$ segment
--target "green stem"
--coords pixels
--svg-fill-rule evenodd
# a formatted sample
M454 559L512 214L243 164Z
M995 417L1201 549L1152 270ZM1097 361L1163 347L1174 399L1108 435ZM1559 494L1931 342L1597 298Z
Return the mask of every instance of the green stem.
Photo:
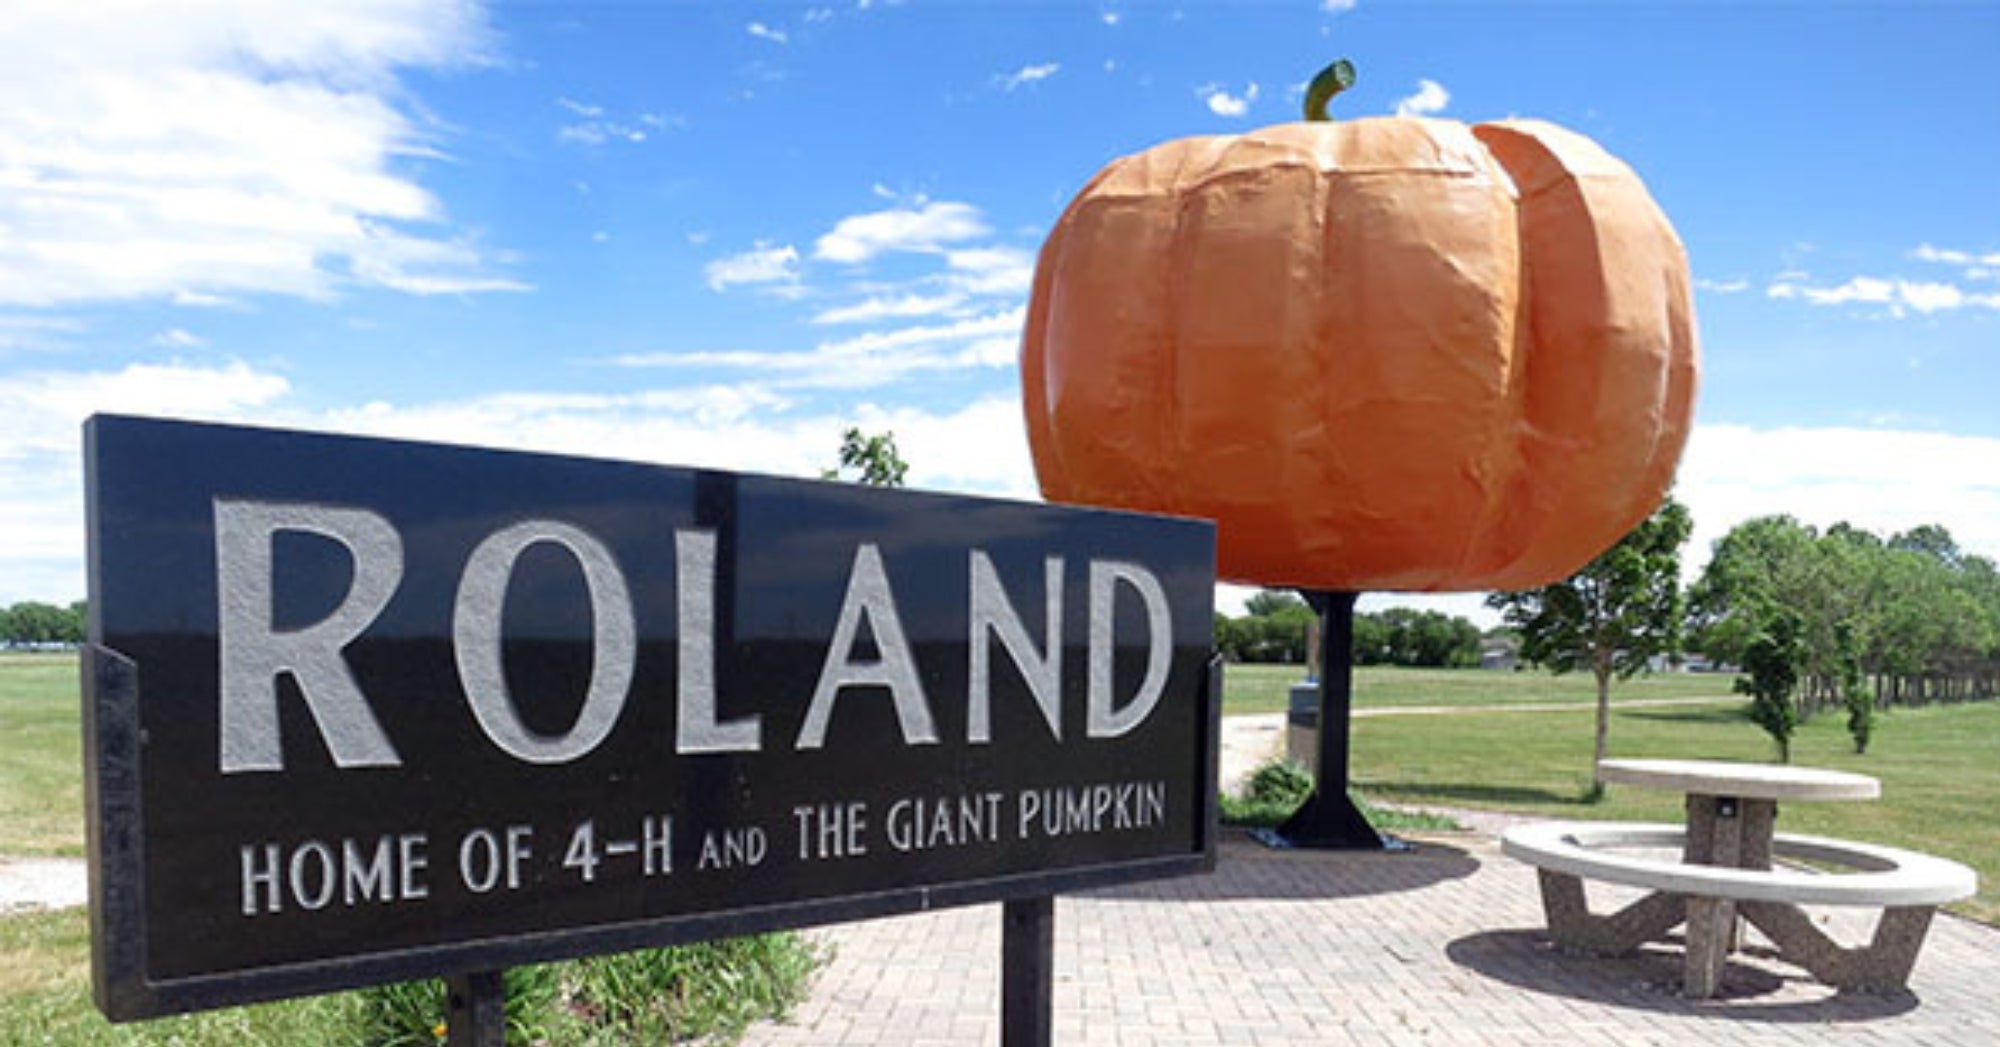
M1304 115L1306 120L1312 122L1326 122L1332 120L1327 109L1334 96L1353 85L1356 75L1354 65L1348 59L1341 59L1334 62L1318 73L1308 86L1304 102Z

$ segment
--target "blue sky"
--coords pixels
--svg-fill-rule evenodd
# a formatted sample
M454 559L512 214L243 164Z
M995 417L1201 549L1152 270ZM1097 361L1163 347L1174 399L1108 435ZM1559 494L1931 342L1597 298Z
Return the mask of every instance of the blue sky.
M77 598L83 591L78 422L93 410L131 411L800 474L831 464L842 428L894 429L919 487L1034 497L1017 402L1017 337L1035 250L1068 199L1109 159L1177 136L1236 132L1295 118L1303 82L1330 58L1351 56L1361 77L1336 116L1544 117L1591 136L1636 169L1677 227L1696 274L1705 379L1679 489L1699 524L1692 560L1733 523L1769 511L1888 530L1941 521L1972 550L2000 557L2000 93L1990 82L2000 4L940 3L711 4L375 2L317 5L192 2L164 10L110 0L88 5L8 5L0 14L0 590L0 601Z

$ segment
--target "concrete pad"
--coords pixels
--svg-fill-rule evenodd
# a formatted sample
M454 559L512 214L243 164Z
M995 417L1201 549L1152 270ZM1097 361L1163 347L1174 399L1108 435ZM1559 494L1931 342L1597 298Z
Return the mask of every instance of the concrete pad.
M1763 1044L1907 1044L1961 1047L1999 1043L2000 930L1940 913L1902 993L1838 993L1775 957L1768 941L1753 934L1723 968L1714 999L1682 999L1682 951L1677 944L1609 960L1558 955L1546 938L1534 869L1502 857L1490 834L1422 834L1412 853L1273 851L1237 837L1225 843L1216 874L1062 897L1056 906L1053 1024L1056 1044L1456 1044L1461 1045L1600 1044L1723 1047ZM811 933L835 953L791 1023L757 1025L743 1042L759 1047L816 1044L998 1044L1000 907L986 906L834 927ZM1809 918L1832 933L1866 935L1871 919L1860 910L1806 908Z

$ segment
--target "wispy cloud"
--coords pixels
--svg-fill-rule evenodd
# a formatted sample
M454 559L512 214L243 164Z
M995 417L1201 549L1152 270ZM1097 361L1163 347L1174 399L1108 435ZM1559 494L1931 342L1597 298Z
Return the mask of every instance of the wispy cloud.
M666 129L678 121L649 112L628 120L609 118L604 106L579 102L566 97L558 97L555 104L581 119L561 125L556 135L561 141L596 147L613 141L634 144L646 142L652 132Z
M1260 86L1252 81L1241 95L1232 94L1218 84L1207 84L1197 89L1197 95L1202 98L1210 110L1217 115L1232 118L1239 118L1246 115L1251 105L1260 95Z
M870 297L856 304L822 311L812 318L813 324L828 325L872 323L887 319L902 319L947 314L964 306L967 296L958 292L929 296L911 294L894 297Z
M950 322L870 332L822 343L806 351L727 350L628 354L612 358L614 364L631 368L732 369L755 371L781 388L860 389L884 386L920 373L1005 367L1015 362L1025 306Z
M884 408L850 402L812 410L762 381L603 393L496 393L457 400L365 403L318 410L298 404L285 377L238 363L212 367L139 365L110 371L13 373L0 376L0 605L26 598L65 602L84 596L83 506L78 428L88 413L110 411L595 456L614 446L625 457L679 465L809 476L830 465L842 429L892 430L911 467L912 486L1032 498L1034 485L1016 398L1001 394L947 409Z
M1403 117L1432 115L1443 111L1450 102L1449 92L1440 84L1430 79L1419 79L1418 91L1397 101L1395 108L1396 115Z
M1938 282L1858 276L1838 285L1829 287L1812 287L1795 278L1781 278L1767 286L1766 295L1772 299L1798 301L1820 306L1835 306L1855 304L1882 306L1891 317L1902 318L1912 313L1929 314L1966 308L2000 309L2000 292L1987 293L1969 292L1956 285Z
M1697 289L1720 294L1734 294L1749 290L1750 284L1749 280L1739 279L1723 281L1701 278L1695 278L1694 285Z
M1025 66L1012 73L998 75L994 79L995 84L1005 91L1011 92L1023 86L1039 82L1056 74L1060 69L1060 63L1049 63Z
M951 285L968 294L981 295L1025 295L1031 287L1035 258L1030 252L1009 246L991 246L947 251L946 258L950 272L946 278Z
M1939 248L1926 243L1911 251L1911 257L1921 261L1967 266L1977 265L1983 267L2000 268L2000 251L1990 252L1981 254L1959 249Z
M221 5L196 18L170 7L86 4L0 5L0 63L15 83L34 83L32 103L0 106L0 154L8 157L0 208L0 304L55 305L191 295L218 297L266 294L323 297L351 285L453 287L460 291L519 290L523 284L494 274L495 256L451 235L441 202L406 171L405 157L441 155L433 126L410 115L398 77L405 71L485 63L490 32L477 5L390 0L368 5ZM424 258L436 268L411 268Z
M199 347L206 344L206 340L182 328L172 328L155 334L151 340L153 345L171 349L187 349Z
M709 262L704 271L707 284L712 290L722 291L734 285L791 284L798 282L799 252L791 245L774 246L760 242L751 250Z
M782 45L788 43L789 39L787 32L768 26L760 21L752 21L745 26L748 35Z
M1321 0L1320 9L1327 13L1343 13L1354 10L1357 5L1358 0Z
M885 252L940 252L948 245L988 235L989 230L977 208L965 203L941 201L920 203L916 208L902 207L841 218L831 231L816 240L814 258L849 264L863 263Z

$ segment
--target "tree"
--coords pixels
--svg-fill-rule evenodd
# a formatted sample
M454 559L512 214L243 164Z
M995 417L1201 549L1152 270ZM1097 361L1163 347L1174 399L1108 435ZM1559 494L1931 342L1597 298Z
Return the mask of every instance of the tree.
M1306 608L1305 601L1295 593L1277 589L1264 589L1245 600L1245 613L1251 617L1258 618L1273 616L1288 608Z
M1840 691L1842 702L1848 714L1846 725L1855 745L1857 755L1866 753L1875 725L1875 699L1864 674L1859 646L1855 639L1851 623L1843 622L1836 625L1836 634L1840 652Z
M0 643L28 645L80 643L85 637L83 603L76 603L67 608L36 601L24 601L0 610Z
M1680 583L1680 551L1692 531L1691 517L1686 507L1669 497L1650 517L1568 579L1536 590L1490 595L1488 605L1502 611L1507 625L1520 630L1522 656L1559 674L1587 668L1598 684L1592 788L1601 791L1604 783L1595 768L1607 755L1610 686L1613 677L1628 678L1646 667L1652 656L1679 652L1683 611Z
M1786 609L1775 609L1767 617L1762 628L1747 646L1744 655L1744 667L1749 676L1735 680L1736 691L1752 696L1751 717L1777 742L1781 762L1789 763L1789 743L1800 718L1792 697L1797 688L1805 651L1800 635L1799 616Z
M849 427L843 434L838 468L823 471L821 479L842 480L842 470L851 469L859 471L854 481L864 485L888 487L902 487L908 466L898 453L893 432L884 432L878 435L864 435L859 428Z

